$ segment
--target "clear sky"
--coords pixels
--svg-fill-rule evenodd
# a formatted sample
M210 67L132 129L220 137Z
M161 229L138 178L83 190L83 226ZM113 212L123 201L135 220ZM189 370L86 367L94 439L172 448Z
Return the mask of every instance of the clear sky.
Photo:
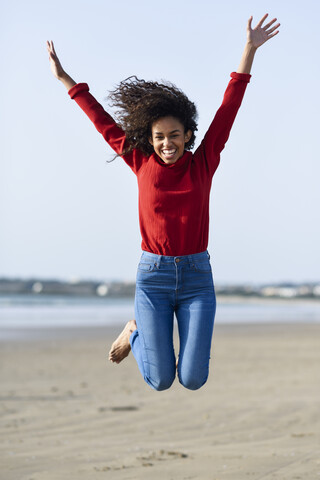
M88 82L92 94L107 108L106 95L119 81L133 74L146 79L171 80L197 104L199 114L198 145L219 106L231 72L237 69L244 44L247 19L252 13L254 26L265 12L281 21L281 33L258 50L253 67L251 81L213 181L209 248L216 283L290 281L320 281L320 246L319 83L320 8L318 1L275 0L265 1L164 0L156 2L145 0L113 2L106 0L15 1L3 3L0 22L0 46L2 62L0 101L1 172L0 177L0 276L112 279L134 280L140 253L136 177L120 158L109 164L113 152L77 105L71 100L62 84L53 77L49 67L46 40L53 40L63 67L78 82Z

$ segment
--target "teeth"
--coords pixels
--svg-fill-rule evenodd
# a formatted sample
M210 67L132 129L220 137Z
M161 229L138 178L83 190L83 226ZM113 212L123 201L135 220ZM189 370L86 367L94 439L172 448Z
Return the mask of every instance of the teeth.
M170 154L168 155L174 154L176 150L163 150L164 155L165 154Z

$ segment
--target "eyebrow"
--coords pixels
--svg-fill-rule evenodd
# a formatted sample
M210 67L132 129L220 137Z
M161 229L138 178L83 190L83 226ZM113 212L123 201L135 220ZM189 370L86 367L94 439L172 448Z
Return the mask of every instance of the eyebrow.
M177 130L174 130L168 133L170 134L177 133L175 132L180 132L180 129L175 129ZM159 135L160 134L164 134L161 132L155 132L156 136L158 134Z

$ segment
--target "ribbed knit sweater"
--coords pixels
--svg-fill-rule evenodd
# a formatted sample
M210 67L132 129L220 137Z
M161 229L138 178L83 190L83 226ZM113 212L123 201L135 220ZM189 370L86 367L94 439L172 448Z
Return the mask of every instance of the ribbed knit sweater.
M187 150L175 164L166 164L154 153L148 156L137 149L123 156L124 161L129 165L137 177L139 191L139 218L142 241L142 250L160 255L173 256L188 255L205 251L208 245L209 227L209 201L212 179L220 161L220 154L224 147L242 100L251 75L233 72L223 98L223 101L201 143L194 153ZM94 124L96 128L116 153L120 153L128 146L124 132L89 92L89 86L85 83L79 83L72 87L68 92Z

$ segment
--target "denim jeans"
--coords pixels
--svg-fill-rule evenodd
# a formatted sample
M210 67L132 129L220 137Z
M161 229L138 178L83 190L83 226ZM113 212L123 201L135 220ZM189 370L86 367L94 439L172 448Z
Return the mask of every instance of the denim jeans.
M131 349L144 379L153 388L157 390L164 390L169 388L175 379L176 371L176 362L173 341L173 327L174 313L177 319L180 347L177 370L180 383L188 389L195 390L199 388L206 382L208 375L211 344L216 306L216 301L209 254L205 252L185 256L175 257L157 255L147 252L143 252L138 267L136 283L135 310L137 329L132 334L130 338Z

